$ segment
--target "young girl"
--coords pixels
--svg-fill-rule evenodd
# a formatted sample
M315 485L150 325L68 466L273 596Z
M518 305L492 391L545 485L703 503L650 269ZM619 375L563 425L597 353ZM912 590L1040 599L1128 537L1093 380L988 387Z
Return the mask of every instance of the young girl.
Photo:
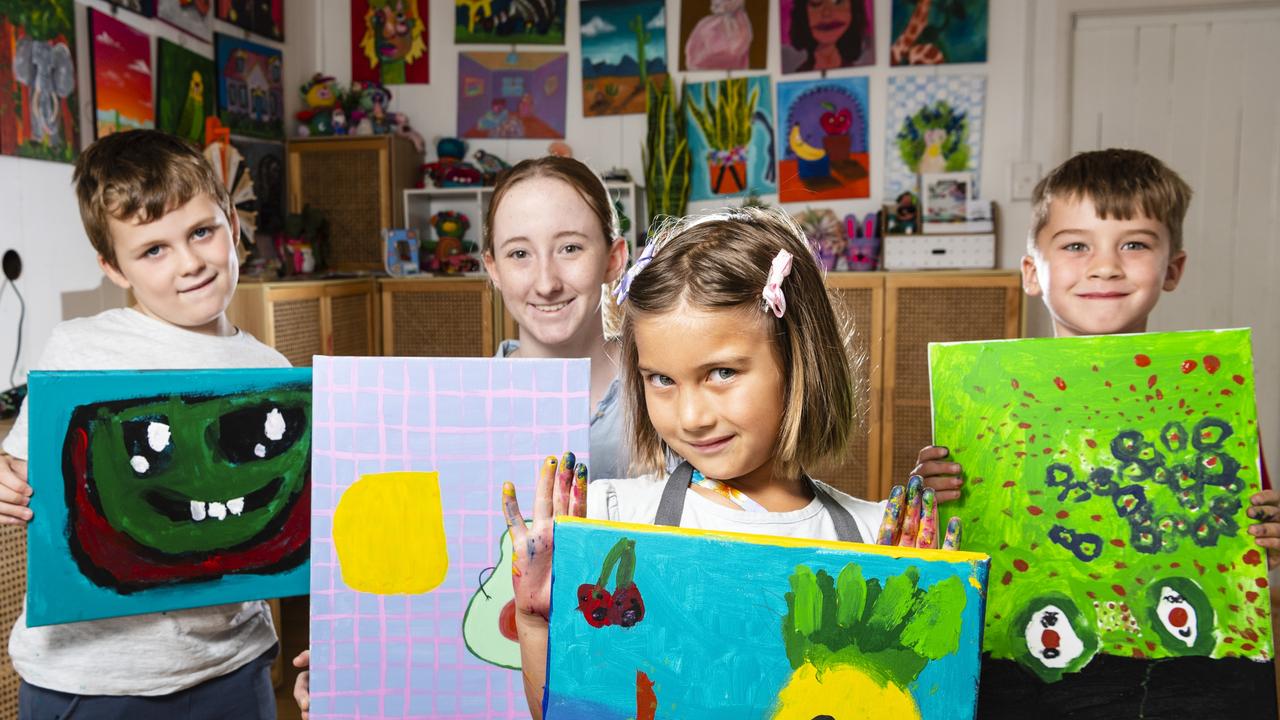
M517 620L525 684L532 714L539 717L545 678L553 516L564 513L610 520L830 540L876 542L884 519L890 536L899 513L886 514L884 505L856 499L807 476L803 470L844 449L855 418L854 381L847 335L828 297L821 271L797 227L783 213L758 209L743 209L699 218L661 232L621 282L617 295L623 311L622 369L634 465L649 474L625 480L596 480L587 492L586 469L567 453L560 464L548 457L539 476L532 525L526 528L511 485L504 487L503 508L513 538ZM934 547L937 517L925 507L925 521L915 525L922 503L932 505L932 494L920 492L918 479L908 494L915 509L903 543ZM901 508L904 495L899 487L891 506Z

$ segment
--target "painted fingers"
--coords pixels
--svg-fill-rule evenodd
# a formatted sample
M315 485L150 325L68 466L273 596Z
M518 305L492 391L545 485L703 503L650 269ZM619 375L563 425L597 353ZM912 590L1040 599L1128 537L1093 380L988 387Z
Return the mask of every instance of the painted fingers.
M899 485L892 488L877 538L877 544L936 549L941 539L944 549L958 549L960 540L960 519L952 517L948 523L944 538L939 535L938 497L933 488L926 487L921 477L913 476L906 487Z

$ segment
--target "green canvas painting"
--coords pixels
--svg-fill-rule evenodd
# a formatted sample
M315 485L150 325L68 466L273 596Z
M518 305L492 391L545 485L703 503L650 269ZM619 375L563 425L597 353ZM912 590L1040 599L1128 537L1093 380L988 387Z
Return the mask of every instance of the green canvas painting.
M992 555L984 650L995 658L1017 660L1048 682L1083 668L1098 653L1148 659L1193 655L1268 660L1272 653L1265 555L1248 533L1247 499L1259 489L1259 452L1250 337L1248 329L929 345L935 444L948 447L967 478L961 500L947 509L964 520L965 549Z

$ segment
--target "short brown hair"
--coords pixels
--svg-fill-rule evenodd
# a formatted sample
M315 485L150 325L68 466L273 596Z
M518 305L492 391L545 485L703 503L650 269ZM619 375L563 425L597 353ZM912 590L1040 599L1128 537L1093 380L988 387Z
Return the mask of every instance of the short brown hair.
M1054 169L1037 184L1033 192L1031 229L1028 239L1028 251L1036 249L1036 238L1047 223L1051 201L1087 198L1092 202L1099 217L1105 219L1129 220L1139 215L1161 222L1170 231L1171 255L1181 251L1183 245L1182 226L1193 192L1180 176L1158 159L1142 151L1116 148L1077 154Z
M668 449L649 419L636 347L635 322L639 316L670 311L685 303L698 308L754 310L770 325L781 361L785 387L784 408L776 458L780 472L806 468L842 452L855 425L855 365L851 351L851 328L830 298L821 271L804 236L789 215L774 209L747 207L672 223L655 233L657 248L652 261L634 277L624 304L622 368L634 468L642 473L663 470ZM792 254L792 271L782 284L787 309L781 319L763 311L762 291L774 259L781 249Z
M550 155L544 157L524 160L499 175L485 215L482 239L482 252L492 252L494 219L502 199L509 190L523 180L540 177L557 179L569 185L578 193L599 221L604 239L607 245L620 236L619 223L612 199L602 179L581 161L572 158Z
M200 151L185 139L156 130L143 129L114 133L98 140L79 154L73 175L82 221L91 244L107 263L119 268L108 228L110 218L122 221L136 218L143 223L155 221L202 193L211 196L229 219L233 216L229 193Z

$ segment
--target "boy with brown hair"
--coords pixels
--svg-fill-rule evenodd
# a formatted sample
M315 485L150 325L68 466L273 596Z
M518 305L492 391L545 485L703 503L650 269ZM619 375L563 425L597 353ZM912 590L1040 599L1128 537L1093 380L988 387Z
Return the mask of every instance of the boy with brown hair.
M117 286L132 290L137 305L59 323L34 368L44 370L288 367L286 358L233 326L224 315L238 282L237 240L240 224L227 192L201 153L186 141L158 131L142 130L113 134L96 142L80 155L73 177L84 227L106 276ZM21 678L19 716L24 720L78 716L97 718L275 718L275 699L268 668L278 649L269 611L262 600L202 608L32 628L26 625L25 607L13 628L8 651ZM0 523L17 524L31 521L31 486L27 484L27 406L25 401L14 427L2 444L7 455L0 457Z
M1149 316L1163 293L1175 290L1182 276L1188 256L1183 248L1182 226L1192 195L1191 188L1159 159L1138 150L1110 149L1078 154L1051 171L1033 190L1031 226L1022 265L1023 287L1028 296L1042 298L1052 319L1056 338L1146 332ZM1056 683L1045 683L1012 661L983 658L978 714L983 718L1028 717L1073 719L1159 717L1276 717L1273 665L1236 658L1186 657L1148 661L1098 654L1081 672L1069 673ZM1248 516L1258 522L1249 528L1258 546L1266 548L1270 567L1280 565L1280 494L1271 489L1263 466L1262 491L1251 496ZM947 460L947 448L931 446L922 449L912 474L922 476L940 503L960 498L963 483L961 465Z

